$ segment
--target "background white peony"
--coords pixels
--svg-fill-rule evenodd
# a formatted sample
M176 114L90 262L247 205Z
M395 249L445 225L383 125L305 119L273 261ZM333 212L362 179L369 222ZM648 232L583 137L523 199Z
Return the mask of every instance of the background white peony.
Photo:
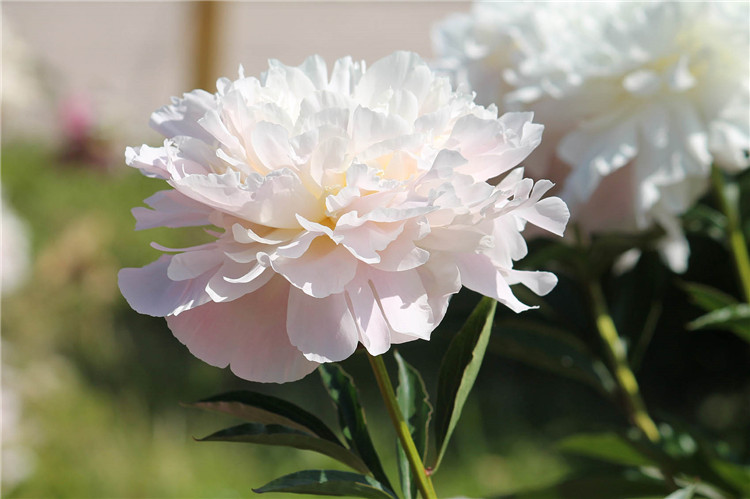
M745 2L575 2L477 3L471 14L451 16L433 30L434 45L440 56L437 65L452 72L459 81L467 82L476 90L479 103L495 102L506 110L532 110L546 129L544 145L530 157L527 166L532 176L565 180L561 197L570 205L574 221L589 231L642 230L658 225L667 233L660 246L668 264L676 271L685 271L689 251L678 219L706 190L712 162L732 173L747 167L750 144L750 6Z

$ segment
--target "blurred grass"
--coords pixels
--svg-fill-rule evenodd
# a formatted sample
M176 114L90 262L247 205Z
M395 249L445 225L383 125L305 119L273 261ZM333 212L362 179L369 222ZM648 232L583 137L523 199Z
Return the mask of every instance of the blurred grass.
M32 473L18 484L2 483L2 497L165 497L251 497L251 490L282 474L305 468L341 468L334 461L309 452L225 443L197 443L191 439L235 423L230 419L178 407L178 401L190 401L232 389L253 389L284 397L315 411L332 424L334 416L316 374L294 384L262 385L245 382L196 360L172 337L163 320L142 316L130 310L117 289L116 274L121 267L145 265L160 254L148 246L152 240L169 247L183 247L205 237L199 229L135 231L130 209L166 185L146 178L117 160L112 167L59 163L53 151L35 144L6 144L2 151L2 183L7 200L30 226L34 262L27 283L10 296L2 297L3 389L11 389L21 401L21 418L12 438L33 455ZM508 401L500 397L487 406L478 393L470 399L446 461L435 481L441 496L488 496L552 482L568 469L543 436L534 436L535 427L510 416L500 425L491 414ZM394 438L364 359L354 357L343 364L357 378L377 445L394 480ZM466 310L463 297L449 320L435 333L436 342L403 345L402 351L424 370L429 386L444 346ZM486 395L497 389L493 383L479 384Z

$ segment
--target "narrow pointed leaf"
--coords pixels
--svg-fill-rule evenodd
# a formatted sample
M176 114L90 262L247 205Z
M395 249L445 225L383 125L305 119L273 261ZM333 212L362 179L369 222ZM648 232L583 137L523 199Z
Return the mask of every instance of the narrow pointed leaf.
M501 324L489 347L491 351L503 356L517 360L541 369L547 370L587 384L607 395L613 395L616 386L610 373L602 361L591 352L586 345L573 335L562 329L537 322L518 320L508 320Z
M738 303L736 299L730 295L712 287L697 283L683 283L681 286L690 297L691 301L703 309L708 312Z
M398 385L396 393L398 403L418 452L424 462L427 454L428 430L432 410L424 382L418 371L404 360L398 352L394 350L394 354L398 367ZM409 463L401 445L397 445L397 453L402 492L405 498L410 499L416 496L417 485L412 475Z
M305 470L280 477L253 491L257 493L280 492L298 494L357 497L376 499L399 499L388 488L371 477L354 473L334 470Z
M384 484L387 488L392 489L371 439L366 423L364 412L361 406L353 380L338 364L321 364L318 370L323 382L331 397L337 409L340 426L346 440L350 447L364 462L377 480Z
M341 445L340 441L329 427L315 416L294 404L272 396L250 391L236 391L218 395L193 403L183 405L227 414L254 423L277 424L313 433L319 437Z
M442 361L438 377L437 403L435 409L435 430L438 453L434 469L439 466L468 396L475 381L485 353L489 339L497 302L485 296L475 308L460 331L451 342Z
M573 435L564 439L557 444L557 448L564 452L588 457L620 465L640 467L645 466L657 466L657 463L625 438L612 432Z
M750 305L738 303L723 308L717 309L698 318L688 324L688 328L694 330L710 328L717 329L722 329L732 331L746 341L750 342Z
M247 423L222 430L199 440L202 441L227 441L291 447L304 450L311 450L332 458L362 473L368 473L368 468L360 458L349 450L341 445L294 428L274 424L268 425L257 423Z

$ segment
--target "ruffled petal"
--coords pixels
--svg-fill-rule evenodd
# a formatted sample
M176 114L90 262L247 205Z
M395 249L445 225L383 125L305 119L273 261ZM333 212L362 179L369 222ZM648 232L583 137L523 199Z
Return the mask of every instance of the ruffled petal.
M228 303L209 303L175 316L168 317L167 322L175 337L188 347L192 354L211 365L222 368L229 366L234 374L249 381L282 383L300 379L315 370L319 364L307 360L298 349L291 345L285 330L287 301L290 285L278 277L270 282L260 290Z

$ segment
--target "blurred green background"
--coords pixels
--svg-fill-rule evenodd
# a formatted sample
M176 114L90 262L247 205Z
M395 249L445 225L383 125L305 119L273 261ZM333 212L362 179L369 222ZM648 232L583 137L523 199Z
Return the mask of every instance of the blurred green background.
M124 145L159 144L160 139L147 129L148 114L174 95L193 89L201 78L234 75L240 61L248 74L258 75L270 56L294 65L315 51L330 60L348 54L371 61L398 48L415 50L429 57L429 25L453 11L469 9L462 3L345 4L261 3L222 5L208 31L214 56L200 68L190 56L199 52L193 35L207 14L191 3L5 3L3 7L3 105L2 176L3 204L2 387L2 497L247 497L259 486L280 475L304 468L341 468L336 462L309 452L229 443L199 443L192 440L233 423L230 419L178 405L229 390L253 389L291 400L333 423L336 416L317 375L284 386L248 383L194 359L170 333L163 319L141 316L129 308L117 289L116 275L119 268L145 265L159 256L150 241L177 248L194 243L200 231L156 229L137 233L129 210L163 186L124 166ZM663 268L655 255L646 254L634 271L607 283L615 317L624 335L637 344L651 303L659 298L662 312L638 371L644 396L655 419L696 428L743 461L750 459L750 348L730 332L686 332L684 324L699 315L679 288L679 280L703 282L738 295L724 248L708 236L691 237L693 261L705 262L678 279ZM553 482L580 464L555 450L555 440L577 432L628 426L619 408L589 386L520 361L509 349L502 327L496 327L481 373L435 483L441 496L487 497ZM403 357L420 369L433 396L438 364L448 342L479 297L464 291L453 299L449 315L430 341L400 346ZM357 380L375 442L395 480L395 440L365 358L356 355L342 364ZM583 308L580 290L564 276L549 301L566 304L570 326L590 345L597 345L588 320L575 311ZM495 324L512 319L512 313L501 310ZM16 282L4 281L11 270L20 274Z

